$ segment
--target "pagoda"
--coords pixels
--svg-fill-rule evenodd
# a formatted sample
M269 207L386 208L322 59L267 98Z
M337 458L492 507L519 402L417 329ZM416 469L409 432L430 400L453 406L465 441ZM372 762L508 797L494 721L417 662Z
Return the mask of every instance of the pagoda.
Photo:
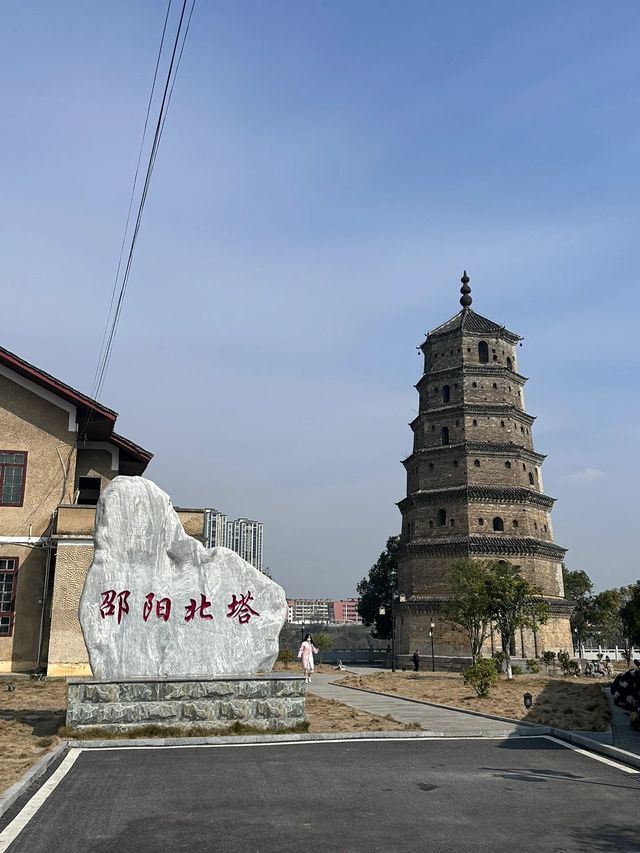
M518 371L517 348L523 338L472 310L470 279L465 272L461 280L461 312L431 331L420 348L424 356L424 373L415 387L419 394L419 413L410 425L413 432L413 452L403 461L407 477L406 497L398 504L402 517L397 582L398 602L395 609L396 647L401 665L416 649L430 657L432 649L439 658L456 658L469 656L467 636L445 619L450 565L462 558L504 560L520 568L524 576L541 589L550 609L548 622L534 630L519 631L509 642L512 656L532 659L546 650L571 650L570 605L564 598L562 567L565 549L554 543L550 514L555 500L544 492L541 468L545 457L534 449L532 431L535 418L525 411L523 389L527 378ZM485 647L487 655L501 648L503 639L492 633Z

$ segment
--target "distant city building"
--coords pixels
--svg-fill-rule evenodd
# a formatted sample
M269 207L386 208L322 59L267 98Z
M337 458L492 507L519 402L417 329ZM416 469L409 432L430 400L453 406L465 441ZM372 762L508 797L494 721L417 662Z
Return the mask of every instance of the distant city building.
M239 518L230 522L225 514L215 509L206 509L205 514L205 538L207 547L227 547L234 551L260 571L263 572L263 523L245 518Z
M288 599L288 611L287 622L299 624L323 623L328 624L361 624L362 621L357 611L357 598L340 600L326 599Z
M362 620L357 609L358 599L354 598L348 598L350 599L336 600L333 603L334 617L333 622L341 624L362 624Z

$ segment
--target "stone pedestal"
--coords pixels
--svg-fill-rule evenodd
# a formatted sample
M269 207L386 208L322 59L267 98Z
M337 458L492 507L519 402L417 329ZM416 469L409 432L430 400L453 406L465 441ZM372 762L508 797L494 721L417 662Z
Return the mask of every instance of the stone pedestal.
M277 673L263 676L172 677L168 678L145 677L116 680L68 678L67 726L79 729L98 727L114 732L124 732L144 726L160 726L223 732L238 723L268 732L277 732L290 729L304 722L304 680L302 676Z

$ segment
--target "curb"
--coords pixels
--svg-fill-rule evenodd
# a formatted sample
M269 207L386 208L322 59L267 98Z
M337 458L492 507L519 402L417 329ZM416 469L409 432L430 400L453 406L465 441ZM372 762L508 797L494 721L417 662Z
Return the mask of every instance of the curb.
M422 730L412 730L357 732L336 732L301 734L227 736L122 739L84 740L68 740L65 745L68 749L94 749L138 747L184 747L208 745L283 744L289 743L391 739L475 738L488 736L482 729L471 731L452 731ZM506 729L501 732L494 732L491 736L499 739L509 737L532 737L529 732ZM550 727L540 727L541 731L536 734L551 734Z
M614 746L595 741L587 737L551 727L550 731L551 735L556 738L595 753L599 754L635 768L640 772L640 755L632 753Z
M28 788L44 774L52 763L63 753L67 751L68 747L67 742L62 742L55 748L43 756L34 766L29 769L21 779L5 791L0 800L0 819L19 798L26 792Z

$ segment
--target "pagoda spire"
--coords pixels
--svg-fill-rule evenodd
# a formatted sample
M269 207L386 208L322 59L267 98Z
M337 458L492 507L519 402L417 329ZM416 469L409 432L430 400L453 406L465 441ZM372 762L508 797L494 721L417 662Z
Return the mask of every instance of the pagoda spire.
M471 290L469 286L470 279L465 269L461 278L462 286L460 290L462 295L460 299L460 303L465 311L467 310L472 303Z

